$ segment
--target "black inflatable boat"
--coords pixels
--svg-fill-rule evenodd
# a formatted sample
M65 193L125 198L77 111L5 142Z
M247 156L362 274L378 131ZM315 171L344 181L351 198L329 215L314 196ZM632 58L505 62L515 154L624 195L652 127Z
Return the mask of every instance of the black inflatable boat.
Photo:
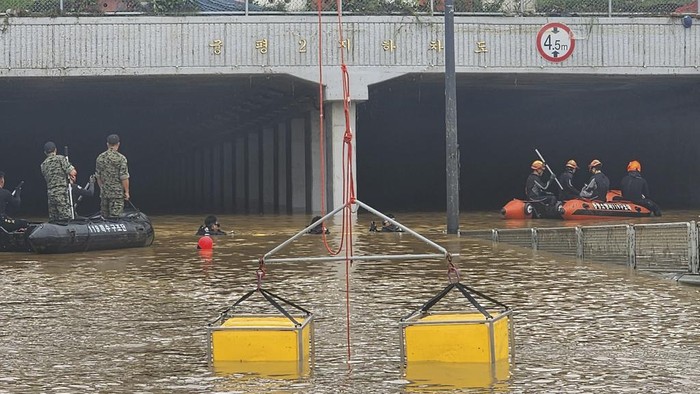
M103 218L99 215L62 222L32 223L22 231L8 232L0 229L0 251L16 252L57 253L66 253L99 250L129 248L150 246L154 238L154 230L149 218L141 212L133 211L122 214L120 218Z

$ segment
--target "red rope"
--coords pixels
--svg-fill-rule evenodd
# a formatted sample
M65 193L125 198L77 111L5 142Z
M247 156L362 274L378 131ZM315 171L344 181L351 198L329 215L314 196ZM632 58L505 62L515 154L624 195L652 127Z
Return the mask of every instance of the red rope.
M340 239L340 244L335 250L329 245L325 232L322 236L323 243L329 255L338 255L344 248L346 260L346 314L348 359L351 355L350 338L350 270L353 258L352 225L352 206L355 202L355 189L353 175L353 146L352 142L353 136L351 128L350 107L349 77L345 60L344 52L350 48L350 43L345 42L342 26L342 5L341 0L336 0L340 51L341 74L343 90L343 107L345 122L345 129L343 135L342 170L342 196L344 203ZM325 128L323 82L323 44L322 40L323 25L322 20L323 0L316 0L317 4L319 41L318 46L319 72L319 117L320 171L321 215L326 216L326 183L325 164L326 160L325 147Z

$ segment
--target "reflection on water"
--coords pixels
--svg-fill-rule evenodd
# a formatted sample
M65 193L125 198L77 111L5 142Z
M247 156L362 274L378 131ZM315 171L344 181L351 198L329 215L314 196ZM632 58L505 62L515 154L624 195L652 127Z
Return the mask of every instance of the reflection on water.
M345 263L270 263L263 286L315 313L315 352L310 374L291 380L275 374L252 374L244 370L224 370L206 363L206 325L225 307L256 286L256 259L307 225L309 216L219 216L223 228L236 234L217 238L211 256L197 253L195 234L202 217L153 217L157 240L148 248L56 255L0 254L0 353L6 357L0 365L0 392L216 392L259 393L264 391L329 393L346 392L379 393L465 388L461 391L568 392L697 392L700 388L700 346L696 333L700 324L698 288L684 286L652 274L525 249L445 235L445 214L400 214L398 220L462 256L456 260L464 283L514 308L516 362L506 374L484 384L489 387L475 390L472 383L446 382L439 376L447 370L420 379L401 369L398 320L443 289L447 281L445 261L378 261L355 263L350 268L350 319L346 325ZM372 216L360 215L355 237L357 254L434 252L408 234L366 232ZM497 213L468 213L461 216L462 229L502 228L508 225L527 226L525 221L513 224L500 219ZM320 256L325 252L318 235L305 235L277 256ZM665 217L643 219L647 222L693 220L697 212L664 212ZM335 246L341 223L331 221L329 238ZM565 222L545 221L556 227Z

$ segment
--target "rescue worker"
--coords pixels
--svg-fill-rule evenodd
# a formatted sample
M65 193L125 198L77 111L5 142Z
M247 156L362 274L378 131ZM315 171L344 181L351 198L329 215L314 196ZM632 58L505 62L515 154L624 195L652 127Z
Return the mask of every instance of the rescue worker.
M126 157L118 152L120 145L120 137L116 134L112 134L107 137L107 150L99 155L96 160L96 169L97 181L100 187L100 201L101 213L103 217L119 217L123 213L124 205L124 201L130 199L128 163Z
M645 207L652 211L655 216L661 216L661 211L657 204L648 198L649 194L649 190L647 182L641 175L641 164L635 160L629 163L627 167L627 175L624 176L621 181L621 190L623 199Z
M378 228L376 223L373 221L371 222L369 232L405 232L402 228L396 225L385 219L382 222L382 227ZM391 219L395 219L395 216L392 214L386 214Z
M80 186L77 182L72 184L71 190L73 198L74 211L77 216L77 209L79 204L83 198L90 198L94 196L95 189L96 175L94 174L89 177L89 180L85 187Z
M204 224L200 226L196 234L201 236L206 235L226 235L226 232L222 231L220 227L220 224L217 217L213 215L209 215L204 219Z
M539 160L534 160L531 165L531 169L534 171L527 177L525 188L525 193L527 200L534 202L538 202L548 206L556 204L556 198L553 194L546 191L555 179L554 173L552 174L546 183L541 179L545 168L545 163Z
M21 201L21 196L20 198L22 182L15 188L13 192L4 189L5 181L5 173L0 170L0 227L8 232L21 231L29 225L29 222L19 219L13 219L6 214L6 210L8 206L14 209L19 209Z
M331 232L322 224L324 223L321 223L310 229L307 233L310 234L328 234ZM314 223L322 218L321 216L316 216L314 217L313 217L309 225L313 224Z
M559 194L559 200L562 201L578 198L580 194L580 190L579 190L573 186L572 179L575 173L578 168L577 163L573 160L568 160L565 166L565 170L559 175L558 179L563 188Z
M46 158L41 165L41 171L46 181L47 187L49 217L49 221L71 220L73 216L73 213L69 198L69 184L75 181L77 173L74 167L69 161L67 157L56 154L56 145L50 141L44 145L44 151Z
M609 190L610 184L608 177L601 171L602 164L599 160L595 159L591 161L588 167L592 175L588 183L581 189L580 197L587 199L595 200L605 202L607 198L607 194Z

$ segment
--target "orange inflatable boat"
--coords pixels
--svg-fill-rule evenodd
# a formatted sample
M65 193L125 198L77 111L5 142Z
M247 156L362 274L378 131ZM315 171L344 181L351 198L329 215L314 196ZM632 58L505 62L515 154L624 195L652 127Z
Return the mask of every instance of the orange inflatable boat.
M548 218L570 220L595 219L627 217L647 217L652 216L652 212L647 208L629 201L621 200L621 194L619 190L610 190L607 195L607 202L602 202L583 199L574 199L562 202L558 202L556 206L550 207L537 202L514 199L507 203L501 210L502 216L506 219L519 219Z

